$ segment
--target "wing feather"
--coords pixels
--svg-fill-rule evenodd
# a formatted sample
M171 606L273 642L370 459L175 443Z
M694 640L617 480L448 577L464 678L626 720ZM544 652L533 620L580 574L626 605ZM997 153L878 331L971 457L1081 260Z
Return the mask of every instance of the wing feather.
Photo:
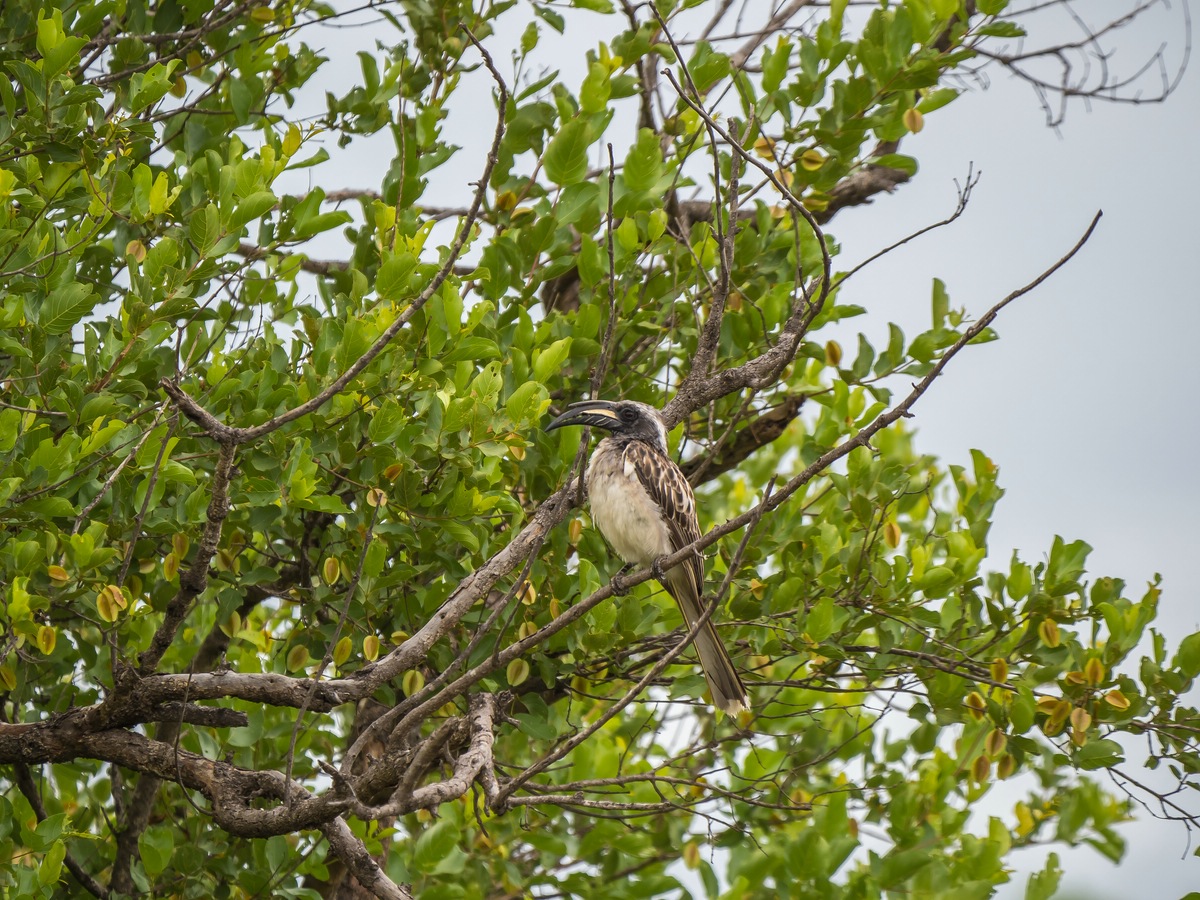
M673 461L644 442L631 440L626 446L624 458L627 472L632 470L651 499L657 504L668 527L673 550L677 550L701 538L694 494L684 474ZM703 562L697 553L678 566L687 574L692 599L699 601L704 579Z
M636 440L626 444L623 461L626 474L634 473L648 496L657 505L666 524L673 551L689 545L701 537L694 495L685 475L673 461L653 447ZM749 696L711 618L696 633L694 646L717 707L731 715L750 707ZM688 628L698 620L702 612L701 598L704 580L704 563L698 552L664 573L664 586L677 602Z

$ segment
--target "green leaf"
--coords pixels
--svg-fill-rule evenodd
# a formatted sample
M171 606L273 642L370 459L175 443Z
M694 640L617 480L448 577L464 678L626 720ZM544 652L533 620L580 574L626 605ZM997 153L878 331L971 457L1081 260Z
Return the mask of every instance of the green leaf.
M568 186L563 191L555 210L558 222L563 225L577 225L580 230L591 231L598 226L600 218L600 185L595 182L587 181Z
M160 825L151 825L143 832L138 841L139 852L146 872L152 877L159 875L169 866L174 849L174 840L172 831L169 827Z
M189 227L189 236L192 243L202 257L207 255L214 246L221 235L221 231L219 211L214 203L209 203L201 210L193 212Z
M763 77L762 86L765 93L773 93L778 89L787 73L788 63L791 55L792 47L790 39L782 34L777 40L775 49L768 47L764 50L762 66L763 70Z
M397 403L391 399L387 399L374 414L368 427L368 436L372 442L382 445L388 445L398 438L409 419Z
M598 113L606 108L611 94L611 87L609 71L601 62L597 61L591 64L580 90L580 109L587 114Z
M1057 892L1062 873L1059 863L1059 856L1051 851L1048 855L1045 866L1042 870L1031 874L1028 880L1025 895L1025 900L1050 900Z
M39 323L47 334L64 334L91 312L100 299L98 295L93 295L91 285L72 282L61 286L53 291L42 304L38 317Z
M38 868L38 882L43 886L55 884L60 880L66 850L65 843L60 839L54 842L46 853Z
M1125 762L1121 745L1114 741L1106 739L1099 739L1089 741L1077 751L1076 759L1081 768L1087 770L1093 770L1116 765Z
M277 206L278 198L270 191L258 191L248 195L238 203L230 220L231 228L240 228L246 224L259 218Z
M543 161L547 177L556 184L563 185L577 184L585 179L588 169L588 149L592 142L587 123L578 118L567 122L551 140L546 150Z
M944 282L939 278L935 278L933 282L932 299L932 328L937 329L943 326L949 311L949 301Z
M533 375L539 382L546 383L553 377L559 375L563 364L568 358L572 339L568 337L557 341L542 350L535 359L533 367Z
M626 186L633 191L647 191L654 187L662 175L664 167L662 153L657 136L649 129L639 129L637 140L626 157L622 173Z
M399 300L409 296L408 286L411 275L416 269L418 260L412 253L402 253L384 262L381 266L376 277L376 291L382 299L391 300Z
M295 238L304 239L354 221L349 212L342 210L335 210L305 217L303 220L296 222L293 232Z
M1026 30L1017 24L1010 22L993 22L982 26L976 32L981 36L988 36L1006 38L1016 38L1025 37L1027 34Z
M532 423L540 417L545 408L549 403L549 397L545 387L537 381L529 381L519 386L509 397L505 405L506 412L511 421L518 427L523 427Z
M819 643L825 641L833 632L835 601L833 597L828 595L821 598L809 611L803 626L805 631L813 641Z
M417 839L413 852L412 866L421 872L432 872L443 858L447 857L456 846L459 836L459 829L449 821L443 820L427 826Z
M918 167L917 162L914 158L901 154L892 153L882 155L874 158L870 161L875 165L895 169L903 172L910 176L914 176L917 172Z
M1194 678L1200 674L1200 633L1194 633L1187 636L1181 641L1177 652L1174 658L1174 666L1178 668L1189 678Z

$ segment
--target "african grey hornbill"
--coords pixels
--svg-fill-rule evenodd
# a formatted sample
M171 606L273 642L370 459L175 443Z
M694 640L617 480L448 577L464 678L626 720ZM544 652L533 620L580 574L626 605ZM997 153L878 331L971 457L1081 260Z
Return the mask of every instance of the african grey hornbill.
M658 560L701 538L693 492L684 474L668 455L666 429L657 410L640 402L591 400L575 403L548 425L546 431L569 425L598 427L610 432L595 448L587 468L586 481L592 518L612 549L628 564L655 567L655 575L678 604L689 629L700 616L704 569L699 552L664 573L658 566ZM710 618L698 631L693 641L716 707L732 715L750 707L748 694Z

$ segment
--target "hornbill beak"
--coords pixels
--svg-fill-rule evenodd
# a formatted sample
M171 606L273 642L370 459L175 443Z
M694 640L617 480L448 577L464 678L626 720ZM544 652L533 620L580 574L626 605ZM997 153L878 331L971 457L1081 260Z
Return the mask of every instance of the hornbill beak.
M613 430L620 420L613 403L601 400L586 400L570 404L567 410L550 422L545 428L547 432L566 426L587 426Z

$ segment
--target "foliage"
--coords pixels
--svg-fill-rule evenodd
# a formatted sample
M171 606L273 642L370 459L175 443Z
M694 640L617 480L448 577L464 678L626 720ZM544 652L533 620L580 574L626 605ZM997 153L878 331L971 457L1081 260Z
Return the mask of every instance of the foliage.
M998 469L982 451L961 467L918 452L902 417L959 349L996 335L933 282L930 328L845 351L828 333L841 320L880 317L828 263L838 244L820 229L840 211L906 182L918 168L900 144L960 98L962 73L1023 28L1002 1L914 0L853 13L837 0L812 18L734 39L698 38L714 11L669 0L616 13L609 2L378 5L359 80L313 121L293 111L327 67L317 26L338 20L336 7L306 0L10 1L0 14L0 239L0 442L1 722L0 881L13 896L50 897L81 885L98 896L356 896L350 873L377 896L508 897L552 889L582 897L712 896L990 896L1021 845L1086 842L1116 860L1129 804L1091 776L1124 766L1125 737L1142 734L1182 783L1197 771L1197 713L1180 700L1200 671L1200 633L1171 645L1153 627L1159 590L1086 575L1087 544L1057 538L1042 563L1015 556L1004 572L984 569ZM650 581L617 598L605 584L616 566L577 500L578 436L539 431L547 412L590 392L665 405L677 456L696 486L705 530L737 516L742 526L709 537L710 578L733 586L715 615L753 694L754 712L734 722L709 710L699 669L685 656L625 696L684 635L673 607ZM448 143L446 117L494 88L501 124L493 151ZM379 134L395 149L377 184L343 192L337 148ZM485 174L471 208L435 207L427 183L443 170ZM542 69L563 39L597 28L581 83ZM1007 816L971 817L972 805L1007 781L1022 798ZM1059 879L1054 857L1027 896L1050 897ZM505 33L520 34L506 76L480 54L502 59ZM341 249L339 261L313 258L312 239Z

